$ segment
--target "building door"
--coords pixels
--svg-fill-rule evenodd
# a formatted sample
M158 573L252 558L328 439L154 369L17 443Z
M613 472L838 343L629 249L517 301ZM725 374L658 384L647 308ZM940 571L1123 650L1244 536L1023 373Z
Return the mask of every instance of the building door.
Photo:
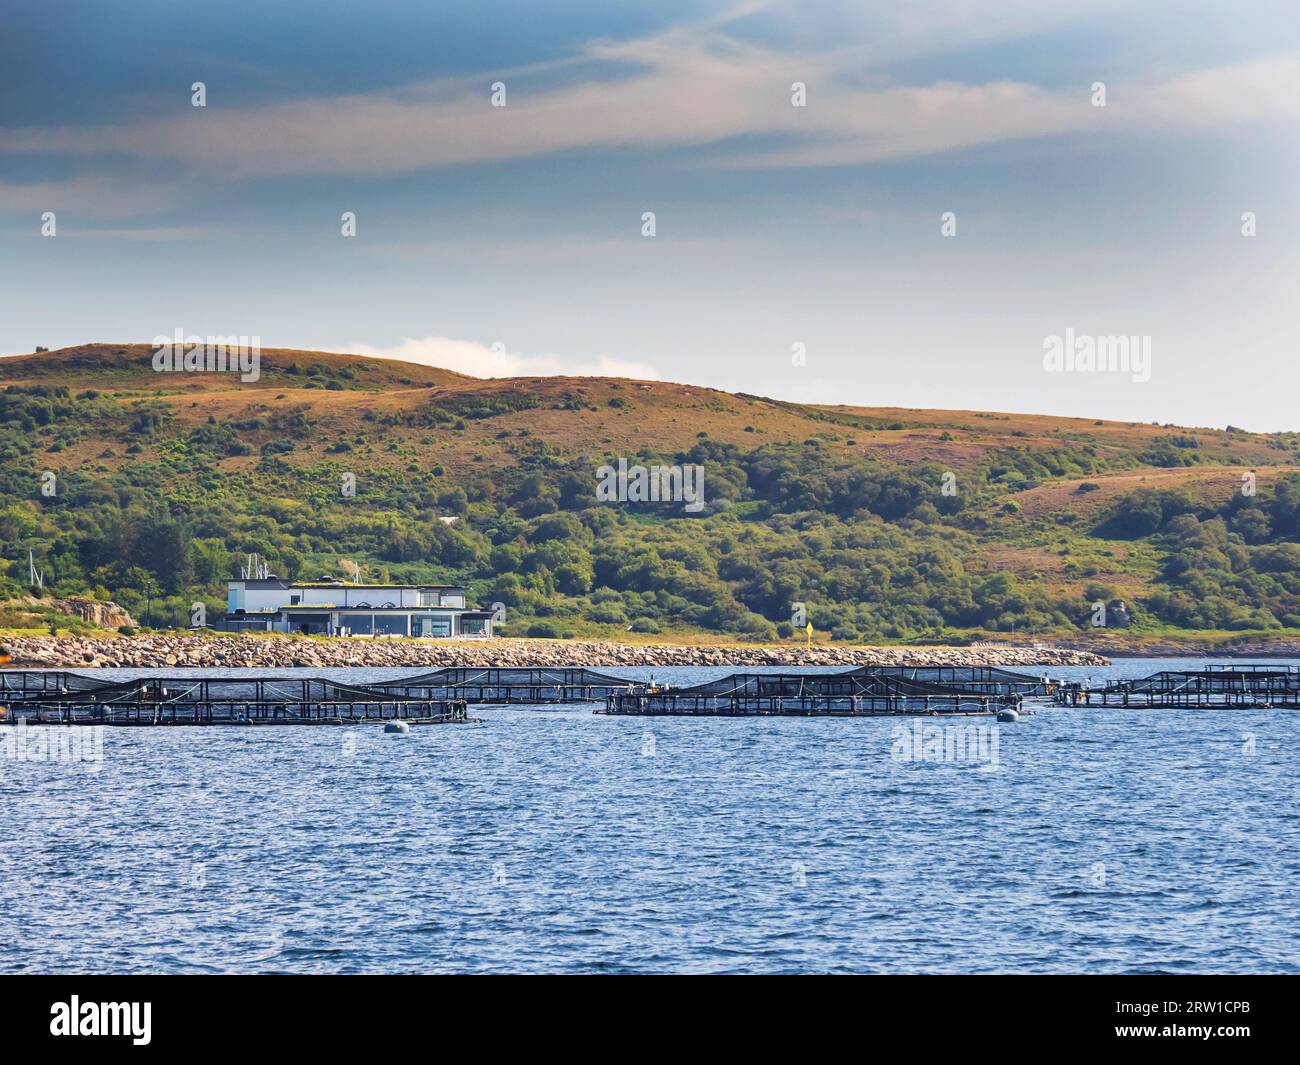
M426 637L449 637L451 633L451 619L447 617L424 617L419 619L420 635Z

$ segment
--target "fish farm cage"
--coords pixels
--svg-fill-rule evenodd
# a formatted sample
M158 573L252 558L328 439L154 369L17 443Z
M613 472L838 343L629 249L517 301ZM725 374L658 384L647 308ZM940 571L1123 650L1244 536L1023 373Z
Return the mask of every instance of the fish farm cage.
M739 673L693 686L660 689L641 685L628 692L611 694L594 713L614 715L687 716L737 716L760 715L808 716L964 715L992 715L1021 710L1023 696L964 689L887 673L854 670L845 673L811 674Z
M0 701L0 723L143 726L236 724L240 725L347 724L398 720L413 724L469 722L465 700L411 697L366 687L313 678L249 677L229 678L151 677L101 685L87 690L23 689L23 696Z
M1089 707L1226 709L1249 708L1300 708L1300 672L1286 666L1249 664L1238 666L1212 666L1192 671L1160 671L1144 678L1111 681L1101 687L1089 687L1076 683L1063 684L1056 690L1055 699L1060 705Z
M866 666L853 670L851 674L872 674L898 677L956 688L967 691L998 695L1017 695L1028 696L1051 695L1057 683L1046 677L1039 678L991 666L923 666L889 665L885 666Z
M369 685L374 689L415 697L437 699L462 699L472 704L549 703L561 704L602 701L611 695L631 690L635 682L578 667L542 668L487 668L449 667L424 674Z
M486 668L448 667L430 673L368 685L374 688L428 698L462 698L472 704L567 704L589 702L605 703L611 696L644 693L645 684L579 667L543 668ZM827 674L808 675L805 679L805 692L812 695L818 688L837 695L858 695L862 678L873 675L931 684L972 694L997 695L1047 695L1054 686L1046 680L993 667L979 666L868 666Z
M111 686L114 682L66 671L46 670L0 670L0 704L10 701L16 701L45 695L95 691Z

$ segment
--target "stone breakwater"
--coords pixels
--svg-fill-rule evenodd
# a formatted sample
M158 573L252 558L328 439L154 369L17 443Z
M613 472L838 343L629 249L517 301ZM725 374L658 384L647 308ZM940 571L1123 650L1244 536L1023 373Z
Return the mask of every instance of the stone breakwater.
M716 666L993 665L1009 667L1044 665L1106 665L1107 659L1091 652L1046 647L860 647L636 645L595 642L498 638L488 641L276 638L245 636L194 636L149 634L132 637L12 637L0 643L0 652L11 657L11 667L90 668L113 667L154 668L189 667L315 668L480 666L523 667L572 666Z

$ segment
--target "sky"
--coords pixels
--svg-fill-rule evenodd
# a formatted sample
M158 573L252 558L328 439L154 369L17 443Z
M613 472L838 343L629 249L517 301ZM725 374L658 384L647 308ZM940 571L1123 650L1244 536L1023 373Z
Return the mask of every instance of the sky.
M407 358L482 376L565 373L659 378L808 402L1017 411L1262 430L1300 429L1292 394L1299 382L1300 5L1291 0L1005 0L652 2L244 2L0 0L0 355L96 341L145 342L165 333L259 336L263 345ZM1097 370L1044 364L1053 338L1131 337L1150 365ZM342 235L344 211L356 215L356 236Z

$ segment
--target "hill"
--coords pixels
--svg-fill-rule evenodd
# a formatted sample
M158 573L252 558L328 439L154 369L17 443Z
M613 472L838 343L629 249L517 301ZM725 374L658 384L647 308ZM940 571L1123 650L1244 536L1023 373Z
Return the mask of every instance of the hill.
M0 526L6 598L25 593L26 555L32 549L57 594L109 597L157 624L183 625L195 599L219 614L236 560L255 550L288 574L335 572L346 557L373 578L466 581L481 601L507 603L511 633L616 635L627 629L789 636L800 603L818 629L842 639L945 639L985 633L1087 634L1095 602L1126 601L1134 632L1282 630L1300 627L1295 505L1300 496L1300 436L1016 414L810 405L666 382L554 377L480 380L434 367L323 352L264 349L256 382L224 372L157 373L147 345L92 344L0 359ZM699 464L704 470L704 505L597 502L595 470L623 458L630 464ZM355 496L340 493L345 473L356 478ZM1254 495L1243 491L1243 474L1254 472Z

